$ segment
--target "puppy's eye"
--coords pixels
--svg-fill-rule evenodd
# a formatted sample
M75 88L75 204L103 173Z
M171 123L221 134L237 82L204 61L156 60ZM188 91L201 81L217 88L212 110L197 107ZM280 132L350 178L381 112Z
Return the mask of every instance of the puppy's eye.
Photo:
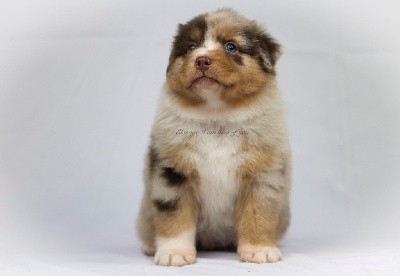
M232 42L229 42L225 44L225 48L227 52L232 53L232 54L237 52L238 48L236 44Z
M192 50L196 48L197 46L195 42L191 42L191 44L190 42L188 46L189 50Z

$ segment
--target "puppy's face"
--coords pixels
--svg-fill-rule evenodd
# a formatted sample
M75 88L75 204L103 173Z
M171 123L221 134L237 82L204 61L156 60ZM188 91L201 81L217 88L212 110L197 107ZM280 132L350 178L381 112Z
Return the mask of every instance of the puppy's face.
M174 41L167 70L167 83L169 90L179 101L183 105L187 106L221 110L225 108L243 105L257 100L257 95L264 92L265 88L275 77L275 64L280 54L280 46L254 21L249 20L230 10L224 9L211 13L198 16L183 25L179 25L178 31Z

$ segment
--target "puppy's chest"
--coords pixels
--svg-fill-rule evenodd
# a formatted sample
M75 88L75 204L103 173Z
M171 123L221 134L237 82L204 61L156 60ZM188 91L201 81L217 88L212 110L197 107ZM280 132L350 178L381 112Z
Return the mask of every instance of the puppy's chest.
M212 223L213 221L225 224L232 224L231 216L233 211L234 203L238 188L237 173L237 169L241 162L242 154L241 150L243 141L243 137L234 133L235 130L230 129L228 130L223 130L222 133L214 133L199 135L196 138L196 152L193 157L200 180L199 191L202 214L203 219Z

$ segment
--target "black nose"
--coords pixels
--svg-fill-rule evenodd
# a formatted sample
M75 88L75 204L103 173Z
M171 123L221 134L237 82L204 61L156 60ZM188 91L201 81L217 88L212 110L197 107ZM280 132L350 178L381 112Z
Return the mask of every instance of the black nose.
M212 61L209 57L205 56L200 56L202 57L198 57L195 62L196 68L201 71L204 72L208 70L212 63Z

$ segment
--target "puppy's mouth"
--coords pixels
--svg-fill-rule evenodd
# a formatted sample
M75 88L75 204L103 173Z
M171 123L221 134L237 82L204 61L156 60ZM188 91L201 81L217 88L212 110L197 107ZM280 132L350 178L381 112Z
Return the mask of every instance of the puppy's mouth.
M209 76L203 75L204 76L197 77L192 83L192 85L196 83L211 83L209 84L213 83L217 83L222 84L220 81L214 78Z
M199 76L193 79L190 85L190 89L191 88L195 86L208 86L219 85L224 87L228 86L227 85L216 78L203 74L205 75Z

